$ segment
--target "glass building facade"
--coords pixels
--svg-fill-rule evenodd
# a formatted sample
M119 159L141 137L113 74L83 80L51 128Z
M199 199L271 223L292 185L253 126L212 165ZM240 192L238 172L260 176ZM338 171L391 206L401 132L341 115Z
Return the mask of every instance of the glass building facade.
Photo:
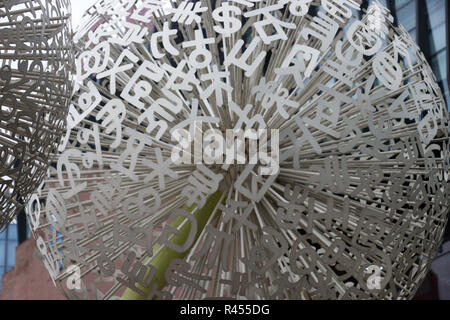
M434 72L435 76L445 98L448 110L450 111L450 94L449 90L450 84L449 78L450 70L450 50L449 46L450 38L450 0L383 0L379 2L389 8L397 24L403 25L420 47ZM450 225L448 223L444 241L450 241ZM369 5L374 0L364 1L364 5Z
M16 248L18 244L18 229L17 224L11 224L4 232L0 233L0 281L3 275L3 274L7 272L13 268L15 264L15 254ZM0 282L0 292L1 290L1 280Z
M389 8L397 23L403 25L417 43L424 53L434 72L440 87L445 97L448 110L450 110L450 97L449 88L450 58L448 44L450 38L449 33L450 28L449 21L449 8L450 4L448 0L379 0L379 2ZM373 0L363 1L363 6L367 6L371 4Z
M15 259L16 249L19 244L27 240L30 236L26 218L24 211L23 210L13 222L4 232L0 233L0 293L2 289L2 278L4 274L12 269L15 265Z

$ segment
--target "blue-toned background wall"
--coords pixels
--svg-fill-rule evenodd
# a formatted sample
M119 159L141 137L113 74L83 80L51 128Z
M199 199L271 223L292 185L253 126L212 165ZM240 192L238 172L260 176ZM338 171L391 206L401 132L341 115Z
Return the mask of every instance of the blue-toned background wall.
M0 277L5 273L12 269L15 264L15 254L16 248L18 244L18 240L17 225L12 223L5 232L0 233ZM1 290L1 280L0 282L0 292Z
M449 81L448 77L449 69L449 51L448 44L449 40L448 30L450 30L449 23L449 0L379 0L379 2L389 8L396 20L396 23L403 25L415 40L423 51L435 74L439 85L445 97L448 109L450 110L450 102ZM374 0L364 1L368 6Z

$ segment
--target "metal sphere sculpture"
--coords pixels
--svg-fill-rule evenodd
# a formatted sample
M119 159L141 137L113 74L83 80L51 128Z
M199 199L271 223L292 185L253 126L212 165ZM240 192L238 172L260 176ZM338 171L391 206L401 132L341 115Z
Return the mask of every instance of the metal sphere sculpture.
M47 171L50 155L55 153L65 129L65 122L73 88L70 77L74 64L73 48L71 44L70 5L69 0L33 0L5 1L0 2L0 231L4 230L28 201L33 193L38 189Z
M90 9L75 36L76 45L77 85L63 144L43 188L38 191L27 209L42 260L55 282L70 299L199 299L215 297L235 299L411 299L425 276L442 239L449 206L449 137L448 116L442 94L422 53L402 27L394 27L391 14L377 2L362 13L359 1L308 0L150 1L101 1Z

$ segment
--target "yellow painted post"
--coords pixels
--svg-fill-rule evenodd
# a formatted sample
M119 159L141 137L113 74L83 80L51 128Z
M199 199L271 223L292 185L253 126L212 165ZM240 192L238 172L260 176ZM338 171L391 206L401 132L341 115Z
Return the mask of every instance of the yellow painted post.
M172 260L177 258L182 259L186 257L190 250L195 244L206 225L206 224L221 198L222 192L218 191L210 197L204 207L197 211L194 215L197 221L198 227L196 237L193 245L189 249L184 252L180 253L166 247L154 257L150 264L156 268L156 273L149 288L144 288L138 284L136 286L148 295L152 287L156 284L159 291L164 287L166 283L164 275L167 268ZM170 240L175 244L180 245L184 244L188 237L190 229L190 221L183 226L178 234ZM130 289L128 287L120 299L125 300L142 300L147 298ZM172 226L176 228L176 227L180 226L185 219L184 217L179 217L173 222ZM153 252L157 252L161 245L156 245Z

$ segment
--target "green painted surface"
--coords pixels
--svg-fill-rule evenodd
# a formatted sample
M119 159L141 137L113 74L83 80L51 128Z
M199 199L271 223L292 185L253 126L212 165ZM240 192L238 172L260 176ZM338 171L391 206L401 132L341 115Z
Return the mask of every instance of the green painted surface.
M222 192L218 191L210 197L204 207L197 211L194 215L198 225L197 232L194 243L189 249L184 252L179 253L167 247L166 247L154 257L150 264L156 268L156 273L149 288L144 288L138 284L136 286L148 295L152 287L156 284L159 291L164 287L166 283L164 275L171 261L177 258L181 259L185 258L197 241L200 235L204 229L212 213L216 207L222 195ZM187 222L185 226L183 226L178 234L171 239L174 244L179 245L184 244L188 237L190 229L191 222ZM134 291L128 288L121 297L122 300L143 300L147 298ZM178 217L172 224L172 227L177 228L181 225L186 218L182 217ZM157 244L154 249L155 254L161 246L161 245ZM188 211L192 211L194 209L189 207Z

